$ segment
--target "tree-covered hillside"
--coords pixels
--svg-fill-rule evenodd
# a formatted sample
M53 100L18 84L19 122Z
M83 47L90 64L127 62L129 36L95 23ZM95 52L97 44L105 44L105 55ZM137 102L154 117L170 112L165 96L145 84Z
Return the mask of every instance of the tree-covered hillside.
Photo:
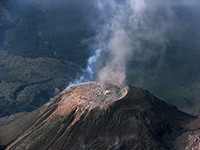
M94 41L96 35L98 35L99 30L106 20L101 18L100 12L96 8L94 0L88 0L87 2L80 0L76 1L72 0L67 1L63 0L55 1L57 0L34 0L1 0L0 5L0 49L5 50L11 55L16 56L21 56L27 58L55 58L59 60L71 62L79 65L83 68L85 68L88 57L94 53L94 45L99 41ZM165 35L167 40L162 56L153 51L150 55L152 55L151 59L146 60L143 53L136 57L134 55L128 64L127 71L127 84L135 85L140 87L147 88L159 97L162 98L184 110L192 109L196 111L199 109L200 102L199 101L200 73L199 69L200 59L200 18L199 20L200 12L199 5L182 4L181 3L172 5L173 17L173 26L170 26ZM13 77L7 74L1 67L0 70L0 78L3 77L11 78ZM146 43L144 41L143 48L148 47L148 42ZM110 11L108 8L106 11ZM102 63L104 65L104 59Z
M69 4L57 4L53 6L44 7L33 2L29 1L1 1L1 20L0 29L1 33L0 40L0 46L2 49L7 50L10 54L33 58L44 57L50 57L57 58L63 60L67 60L78 64L85 67L86 60L90 54L89 53L89 38L94 34L94 30L91 30L92 24L91 22L94 18L96 14L87 14L88 9L94 9L92 5L81 3L72 2ZM78 5L85 5L85 7L81 7Z

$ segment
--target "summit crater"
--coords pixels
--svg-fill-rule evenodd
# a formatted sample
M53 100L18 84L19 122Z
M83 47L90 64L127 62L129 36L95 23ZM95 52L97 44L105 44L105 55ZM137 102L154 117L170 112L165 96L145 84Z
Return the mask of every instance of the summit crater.
M98 150L129 150L141 149L167 150L172 149L182 150L184 146L179 143L186 142L185 147L196 148L200 145L194 141L188 140L198 137L195 133L199 133L200 126L196 127L190 128L194 122L199 120L194 116L192 116L183 112L152 95L149 91L138 88L137 87L127 86L123 88L119 88L114 85L95 82L88 82L71 86L56 96L51 104L43 106L29 114L25 115L26 119L21 118L10 124L9 132L13 131L14 134L8 137L6 135L8 127L0 128L1 135L0 138L4 137L4 147L8 150L33 150L37 149L46 150L78 150L82 149L89 150L93 149ZM18 127L23 121L23 128ZM193 134L193 138L189 137Z

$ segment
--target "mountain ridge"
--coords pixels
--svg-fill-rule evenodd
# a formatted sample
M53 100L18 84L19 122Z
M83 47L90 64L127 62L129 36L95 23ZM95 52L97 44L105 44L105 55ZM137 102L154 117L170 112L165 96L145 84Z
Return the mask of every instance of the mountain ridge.
M18 112L22 112L26 111L30 112L41 106L45 103L52 97L53 97L60 92L60 90L64 89L68 83L76 77L78 71L80 71L80 66L77 65L70 62L65 61L61 61L57 59L53 58L38 58L34 59L26 58L19 56L15 56L9 55L9 53L5 51L0 51L0 99L1 103L0 110L0 117L7 116Z
M36 112L40 112L40 116L31 127L17 138L6 148L7 150L16 149L74 149L123 149L160 149L158 150L173 149L175 146L179 150L178 144L174 145L174 141L183 134L189 131L190 133L188 124L197 118L195 117L180 111L175 107L169 105L165 102L152 95L149 91L130 86L127 86L121 89L113 85L93 82L80 84L68 88L55 97L55 102L47 106L43 105L48 108L41 113L42 108ZM200 127L195 127L194 131Z

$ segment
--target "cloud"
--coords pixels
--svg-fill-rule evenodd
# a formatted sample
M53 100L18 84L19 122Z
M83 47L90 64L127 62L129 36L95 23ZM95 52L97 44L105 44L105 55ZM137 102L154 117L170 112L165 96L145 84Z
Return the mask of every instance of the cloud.
M190 6L186 0L182 0L178 2L173 1L147 0L129 0L125 1L121 0L95 0L93 6L96 7L98 13L98 23L96 23L96 26L93 26L97 33L95 37L91 46L95 50L101 49L101 53L98 57L97 61L93 61L91 71L87 72L87 68L92 64L88 62L88 66L83 72L82 79L84 76L84 80L78 80L79 82L86 81L97 80L97 81L115 84L119 86L123 86L126 85L127 75L127 64L131 61L135 61L143 63L147 63L153 60L157 63L156 69L162 67L166 53L166 48L170 43L169 34L174 31L178 30L176 8L184 6L188 7L193 6L200 3L196 1L191 1ZM85 75L85 72L89 73L91 75ZM96 52L94 52L94 57L96 56ZM93 22L97 21L94 18ZM135 68L130 68L133 70Z
M170 3L155 1L147 1L143 0L125 1L124 2L111 0L112 1L98 1L98 7L104 20L104 24L101 29L100 34L96 36L97 45L106 53L110 56L108 59L106 59L103 66L99 67L100 68L97 72L97 80L101 82L106 82L122 86L126 84L127 63L133 58L136 60L145 61L156 55L156 56L160 55L160 62L165 52L165 49L168 41L166 37L166 34L173 22L173 13L170 7Z

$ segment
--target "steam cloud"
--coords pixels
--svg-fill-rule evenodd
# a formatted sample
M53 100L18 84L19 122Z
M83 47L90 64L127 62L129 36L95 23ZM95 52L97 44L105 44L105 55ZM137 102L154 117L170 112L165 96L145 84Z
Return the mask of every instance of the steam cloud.
M96 0L96 6L99 12L100 16L101 23L98 28L98 33L95 38L95 41L92 48L97 49L94 55L89 58L88 62L88 67L83 71L83 75L76 80L75 83L80 83L80 82L96 80L102 82L111 83L116 85L120 87L126 85L127 75L127 64L132 60L148 63L152 58L156 59L157 65L157 69L162 66L167 47L169 43L169 40L167 35L172 29L176 28L176 18L174 10L174 6L181 5L188 5L185 1L176 2L170 1L148 0L129 0L125 1L119 0ZM92 58L96 58L92 60L94 61L89 61ZM102 51L99 54L99 49ZM196 2L195 0L192 4Z
M44 21L35 22L36 26L43 35L41 41L54 39L54 34L56 40L65 37L74 33L81 33L83 30L86 35L74 40L79 44L82 39L82 44L91 45L94 55L88 58L87 66L71 85L88 81L97 81L111 83L122 87L127 82L142 87L150 89L159 89L160 85L151 83L160 82L156 78L151 76L152 68L156 66L156 70L160 70L159 77L163 70L167 68L171 71L175 71L172 66L175 61L171 60L171 56L174 54L178 55L184 51L190 50L196 52L190 56L199 54L199 43L197 42L200 36L199 27L200 22L199 18L200 10L199 12L200 0L191 0L193 1L183 0L176 1L170 0L166 1L156 0L88 0L84 1L80 0L26 0L14 1L8 0L17 11L19 15L13 15L14 22L21 22L20 16L30 13L30 17L33 11L34 17ZM64 43L65 40L61 40L58 45L64 49L68 47ZM187 64L188 68L194 65L188 64L187 60L180 55L180 58L185 59L179 62ZM174 80L178 79L180 74L175 72L174 76ZM94 35L92 34L97 32L96 36L89 39L84 39ZM22 11L18 11L18 4L24 7L19 7ZM34 12L38 12L43 15L38 16ZM127 68L130 62L132 68ZM80 52L82 49L77 48L77 52ZM151 72L147 72L150 65ZM66 50L65 55L71 52ZM131 64L136 61L136 66ZM29 26L29 22L23 24ZM173 59L179 59L175 55ZM199 64L195 60L193 64ZM87 52L86 47L83 53ZM50 103L54 102L52 98ZM88 32L93 33L88 35ZM165 63L167 65L161 65Z
M99 9L106 13L106 9L109 8L112 14L113 14L108 23L102 28L104 32L99 33L107 33L102 38L108 41L106 47L105 51L110 54L110 59L107 60L105 66L98 70L98 74L97 79L102 82L107 82L122 86L126 84L126 67L129 60L133 58L135 59L148 60L151 56L156 55L160 55L160 60L165 52L165 48L167 43L167 40L165 35L168 29L172 22L173 14L168 3L156 1L135 0L133 1L117 2L113 0L112 1L101 3L99 1ZM104 37L109 37L108 39Z
M101 55L102 50L101 49L97 49L95 52L95 54L93 56L89 57L87 64L87 68L83 70L82 71L82 75L75 80L75 81L70 83L67 88L75 84L81 83L84 82L92 81L94 77L95 71L95 66L99 60L99 59Z
M130 1L117 1L113 0L107 1L102 1L98 0L97 3L97 7L100 12L103 24L99 30L99 35L98 33L95 39L95 47L98 48L94 56L90 57L88 61L88 65L87 69L83 71L83 74L87 74L80 77L80 78L74 82L77 83L88 80L96 80L101 82L105 82L115 84L119 86L122 86L126 84L126 66L130 59L147 60L153 56L160 55L160 61L162 60L162 56L164 55L167 42L166 33L171 24L173 17L173 13L170 8L169 4L165 2L153 1L138 0ZM99 48L103 50L101 50L104 55L100 56ZM91 57L93 61L90 61ZM105 55L107 56L105 59Z

